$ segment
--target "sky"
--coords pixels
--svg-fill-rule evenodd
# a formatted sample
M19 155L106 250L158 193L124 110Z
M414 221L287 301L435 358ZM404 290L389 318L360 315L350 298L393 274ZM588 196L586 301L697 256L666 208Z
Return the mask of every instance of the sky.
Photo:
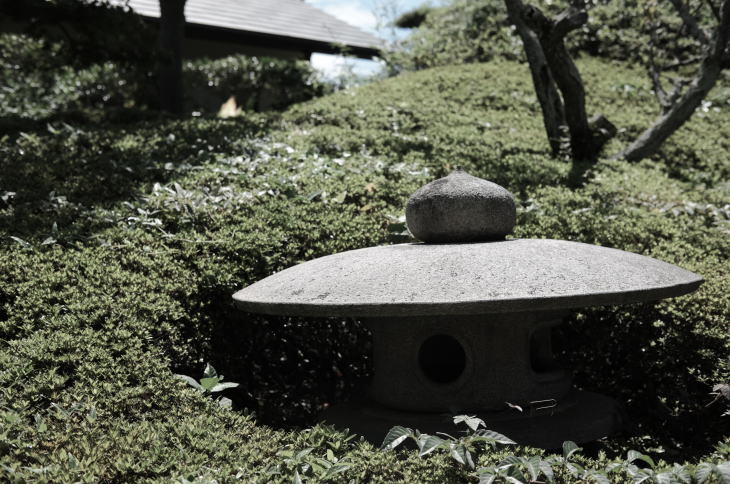
M400 14L428 2L425 0L305 0L310 4L324 11L337 18L386 40L391 40L393 35L405 36L408 31L393 32L393 28L388 28L385 24ZM381 65L377 62L343 57L339 56L315 53L311 58L311 62L314 68L321 71L326 77L335 78L349 66L356 75L368 75L378 71Z

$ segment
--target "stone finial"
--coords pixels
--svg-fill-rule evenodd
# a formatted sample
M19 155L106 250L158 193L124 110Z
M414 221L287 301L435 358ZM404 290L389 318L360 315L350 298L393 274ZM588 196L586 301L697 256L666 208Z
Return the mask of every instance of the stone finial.
M497 184L470 175L458 167L449 175L429 183L418 190L408 200L406 208L406 221L409 229L416 238L427 243L452 243L502 240L513 231L516 220L516 209L513 196L509 191Z

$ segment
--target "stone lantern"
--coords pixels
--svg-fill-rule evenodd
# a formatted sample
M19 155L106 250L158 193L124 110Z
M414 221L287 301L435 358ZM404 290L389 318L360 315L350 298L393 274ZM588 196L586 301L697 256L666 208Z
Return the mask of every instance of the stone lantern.
M620 423L618 405L608 397L572 388L570 373L556 364L551 349L551 330L574 308L601 305L619 305L679 296L696 290L703 281L699 275L655 259L625 251L569 241L542 239L504 239L514 228L516 212L512 194L500 186L458 170L421 188L409 199L406 210L408 229L422 242L359 249L323 257L291 267L244 288L233 296L237 306L244 311L265 314L322 317L347 317L363 321L372 332L374 370L367 397L331 407L323 419L379 443L392 426L401 425L427 432L454 432L450 415L462 414L478 415L491 428L522 444L557 449L565 439L586 443L610 434Z

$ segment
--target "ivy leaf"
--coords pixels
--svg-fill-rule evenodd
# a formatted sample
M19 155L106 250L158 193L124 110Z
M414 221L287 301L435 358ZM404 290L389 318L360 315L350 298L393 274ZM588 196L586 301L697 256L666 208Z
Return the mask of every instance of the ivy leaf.
M472 469L474 469L474 463L471 454L464 444L454 444L456 443L450 445L451 449L451 455L454 460L463 465L467 466Z
M579 476L578 475L583 473L584 471L583 467L578 464L574 463L566 463L566 468L571 475L575 477Z
M307 447L296 453L294 457L295 460L299 461L308 455L313 452L314 448L310 447Z
M510 479L513 479L521 484L528 482L527 478L520 468L516 466L512 466L507 469L507 475L505 476L508 482L515 482Z
M292 482L294 484L302 484L302 480L299 474L298 470L295 469L295 471Z
M713 392L719 393L723 397L726 399L730 400L730 385L728 384L717 384L713 386Z
M440 446L446 441L435 435L431 435L423 434L419 439L418 443L420 452L419 453L419 457L422 457L432 452Z
M535 456L525 461L525 466L530 476L530 481L537 481L540 474L540 457Z
M11 239L25 248L30 248L31 246L31 244L24 240L18 237L14 236L9 236L10 240Z
M703 484L708 481L709 477L713 474L713 465L709 463L701 463L696 468L694 477L698 484Z
M220 381L218 377L208 377L206 378L202 378L200 381L200 385L207 391L212 391L212 387L213 389L219 382Z
M340 473L342 473L350 469L352 465L346 464L335 464L328 469L325 473L323 477L324 479L329 478Z
M587 471L584 475L584 477L590 478L598 484L611 484L611 482L607 476L600 472L596 471Z
M195 379L189 376L180 374L175 374L174 376L184 381L184 382L202 392L206 391L205 390Z
M239 386L239 384L238 383L228 382L221 382L211 388L210 391L212 393L219 392L229 388L234 388Z
M487 427L484 421L474 416L462 415L458 415L453 418L454 424L465 423L468 427L474 431L478 430L480 426Z
M513 444L517 443L506 436L500 433L490 430L482 430L478 434L488 440L498 443L508 445Z
M547 481L552 483L554 480L554 473L552 467L549 462L542 460L540 460L539 464L541 472L544 474Z
M512 476L505 476L505 480L510 483L515 484L525 484L525 482L524 481L519 479Z
M203 376L205 378L213 378L218 376L216 371L213 366L209 363L207 363L204 371Z
M479 475L479 484L492 484L495 482L497 475L490 472L488 473L483 473Z
M627 462L633 462L637 460L643 461L647 464L653 469L656 466L653 460L650 456L646 455L634 450L629 450L627 457Z
M519 457L513 455L509 455L499 463L499 467L502 467L519 465L523 462L522 461Z
M722 484L730 484L730 463L726 462L714 466L715 473L719 479Z
M456 444L451 444L451 450L450 455L451 453L452 458L462 465L466 465L465 446Z
M380 448L386 450L394 449L402 443L408 438L414 435L411 429L400 426L393 426L387 434Z
M683 466L678 464L674 464L672 473L679 482L687 484L691 484L691 475L687 468Z
M562 446L563 454L564 459L568 459L575 453L581 449L575 442L571 441L565 441Z

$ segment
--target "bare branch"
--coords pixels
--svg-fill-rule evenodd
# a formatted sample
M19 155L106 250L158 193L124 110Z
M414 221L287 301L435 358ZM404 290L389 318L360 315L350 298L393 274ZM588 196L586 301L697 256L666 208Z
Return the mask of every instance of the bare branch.
M652 88L663 111L666 111L669 107L667 100L668 96L662 84L660 70L656 62L657 28L655 21L651 31L649 46L649 60L648 71L652 84Z
M730 1L726 0L723 0L720 9L720 18L709 56L712 57L717 57L721 62L730 56L727 52L728 46L728 41L730 38Z
M679 99L684 89L691 84L692 80L683 78L678 78L673 81L673 88L672 92L668 94L667 99L667 103L668 107L665 111L671 108Z
M594 135L600 140L600 144L602 145L617 134L618 130L616 126L602 114L594 115L589 121L589 124Z
M678 60L670 64L663 66L663 70L674 70L678 68L693 64L702 61L703 57L699 56L694 56L686 59Z
M551 34L551 40L554 42L561 40L570 32L579 28L585 24L588 19L588 15L586 11L573 6L571 6L558 15L553 23Z
M522 6L520 14L525 24L534 31L539 36L543 36L547 34L551 27L551 22L539 8L531 4L527 4Z
M683 22L689 33L699 42L703 45L709 45L710 40L704 30L700 27L696 18L689 10L683 0L669 0L672 4Z
M720 21L714 33L710 47L701 64L699 71L689 84L687 91L676 99L670 109L665 112L627 148L617 156L632 161L637 161L652 155L662 144L667 139L689 119L708 93L716 83L722 71L729 64L726 51L730 34L730 0L723 0L720 9Z
M671 97L664 89L661 82L659 73L655 70L651 69L649 73L652 83L652 87L656 97L661 107L662 112L666 112L670 108L672 104L670 100ZM676 90L671 93L676 94L675 93Z

